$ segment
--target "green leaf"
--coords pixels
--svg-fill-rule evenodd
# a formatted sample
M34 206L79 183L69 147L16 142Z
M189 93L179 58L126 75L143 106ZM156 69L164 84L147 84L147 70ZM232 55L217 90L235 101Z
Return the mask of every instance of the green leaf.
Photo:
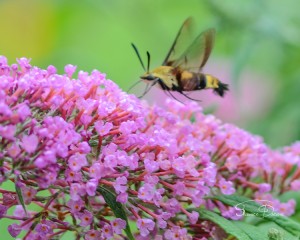
M264 222L258 225L259 228L261 232L262 231L268 234L270 240L274 239L294 240L299 240L299 238L295 236L294 236L273 222ZM277 237L274 237L275 236Z
M296 236L300 236L300 224L284 216L277 213L272 210L272 203L267 200L261 200L262 206L253 200L242 196L232 195L219 195L217 196L213 196L212 198L220 201L227 205L235 207L236 209L240 209L242 215L247 215L248 212L253 216L259 217L273 222L280 226L288 232Z
M114 193L103 187L99 186L97 189L102 195L105 201L109 206L110 207L117 218L120 218L126 221L126 226L125 231L127 235L127 236L130 240L134 240L134 238L131 232L130 227L128 223L127 215L126 214L122 204L116 201L116 197Z
M15 185L15 189L18 197L18 199L22 206L27 216L27 212L24 201L22 194L22 192L19 186L18 187L16 183ZM15 179L15 183L19 180Z
M92 147L98 146L99 140L89 140L89 145Z
M242 230L248 234L251 238L259 240L263 240L268 239L268 233L269 229L267 229L263 230L256 226L254 226L248 223L240 221L232 221L233 224L238 228Z
M190 209L188 210L193 210L199 212L200 218L209 220L215 223L219 226L227 233L234 236L238 239L245 240L258 240L262 239L263 240L262 238L256 238L256 236L253 236L242 229L238 227L231 221L225 218L214 212L206 210L207 209Z

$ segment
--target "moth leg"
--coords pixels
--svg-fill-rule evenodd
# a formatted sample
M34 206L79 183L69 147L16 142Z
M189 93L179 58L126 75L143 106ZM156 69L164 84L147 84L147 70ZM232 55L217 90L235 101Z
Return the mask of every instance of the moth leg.
M131 90L138 84L143 81L141 80L140 80L136 82L127 90L128 94L130 91Z
M194 99L190 97L186 94L182 92L178 92L183 95L187 98L194 101L201 102L202 102L202 101L198 99Z
M141 98L145 96L150 90L158 81L158 80L159 79L155 80L154 81L151 85L148 83L145 88L144 93L140 96L137 98Z
M175 99L177 101L183 104L184 104L184 103L176 98L171 92L172 91L170 91L166 89L167 90L163 90L169 93L171 97Z

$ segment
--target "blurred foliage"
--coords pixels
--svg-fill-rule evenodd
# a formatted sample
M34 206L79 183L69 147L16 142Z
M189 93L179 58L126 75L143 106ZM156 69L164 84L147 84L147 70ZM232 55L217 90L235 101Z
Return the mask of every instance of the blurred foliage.
M208 65L218 59L223 59L228 65L228 70L230 74L232 91L236 96L236 102L239 102L240 88L243 83L241 76L246 70L255 76L260 73L269 85L264 94L269 95L274 95L271 107L267 108L264 113L245 122L235 123L257 134L262 135L267 143L274 147L288 144L300 138L300 116L299 105L300 77L300 17L299 13L300 2L296 0L277 1L273 0L246 0L242 1L192 0L187 1L177 0L154 1L150 0L111 1L95 0L78 1L74 0L61 0L49 1L31 0L27 1L17 0L0 0L0 15L1 21L0 54L8 57L10 63L23 56L32 58L32 64L43 68L54 64L62 74L65 64L73 64L86 71L97 69L105 73L125 90L135 81L142 72L137 59L130 45L131 42L135 42L144 58L146 50L150 51L152 58L151 66L159 65L164 58L182 22L189 16L194 16L199 30L214 26L217 30L217 36L214 50ZM6 233L5 227L1 224L1 231ZM262 84L258 83L255 88L260 89ZM255 90L250 93L255 97Z

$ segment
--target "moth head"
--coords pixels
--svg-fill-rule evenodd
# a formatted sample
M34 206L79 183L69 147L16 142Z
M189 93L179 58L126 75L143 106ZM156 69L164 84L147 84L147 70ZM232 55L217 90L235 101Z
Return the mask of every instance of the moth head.
M147 72L139 78L143 79L141 80L152 81L157 79L157 77L156 77L152 74Z

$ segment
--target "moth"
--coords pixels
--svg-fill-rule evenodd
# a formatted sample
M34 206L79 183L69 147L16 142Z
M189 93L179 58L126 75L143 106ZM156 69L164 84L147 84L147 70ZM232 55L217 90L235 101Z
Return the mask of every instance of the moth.
M140 78L143 81L147 83L143 96L150 90L152 86L156 85L168 93L173 97L172 92L176 91L188 98L194 100L187 95L187 92L206 89L213 89L213 92L222 97L226 94L224 93L229 90L228 84L223 83L216 77L209 74L203 73L202 69L205 65L211 53L214 44L215 34L215 30L211 28L201 32L185 49L182 45L188 37L189 28L192 23L192 18L187 18L182 25L176 37L161 66L159 66L150 71L149 69L150 63L150 54L147 50L147 57L148 63L146 69L136 46L132 44L133 47L145 72ZM179 52L183 48L184 50Z

